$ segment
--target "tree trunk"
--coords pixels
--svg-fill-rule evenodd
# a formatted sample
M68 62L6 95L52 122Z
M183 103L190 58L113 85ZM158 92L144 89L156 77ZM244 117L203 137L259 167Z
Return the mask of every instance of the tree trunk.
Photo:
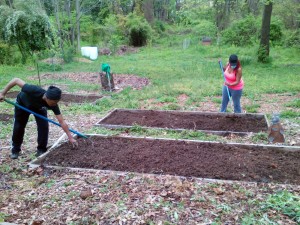
M11 8L15 8L13 6L13 0L5 0L6 4Z
M259 11L258 8L258 6L259 0L246 0L246 1L248 8L248 12L251 13L252 13L257 16Z
M267 62L268 57L269 55L270 47L269 43L270 35L271 14L272 14L272 2L268 2L264 7L264 9L262 21L261 35L260 46L258 52L258 61L261 62Z
M154 20L154 11L153 4L154 4L153 0L147 0L145 1L144 1L143 5L143 9L144 15L146 19L149 23L152 23Z
M61 49L63 49L63 40L61 27L59 15L59 9L57 0L52 0L52 2L54 6L54 11L57 27L59 39L59 44Z
M68 39L69 39L72 46L74 45L73 30L72 20L71 15L71 0L67 0L66 2L65 0L65 9L67 14L68 20L68 27L69 25L68 32Z
M80 35L80 15L81 17L80 12L80 4L79 0L76 0L76 19L77 35L77 48L79 53L80 51L80 38L81 40Z
M221 31L225 29L228 26L229 22L230 12L231 14L230 5L230 0L224 0L226 1L218 0L214 0L214 6L216 13L216 24L218 28L219 31Z

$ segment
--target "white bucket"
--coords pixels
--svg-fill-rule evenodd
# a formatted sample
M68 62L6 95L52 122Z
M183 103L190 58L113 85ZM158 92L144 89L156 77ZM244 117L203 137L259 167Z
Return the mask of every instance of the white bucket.
M89 51L90 49L90 56L89 56L91 60L96 60L98 56L98 51L97 47L90 47Z
M98 48L96 47L91 47L87 46L85 47L81 47L81 52L82 56L88 57L92 60L96 60L98 56Z

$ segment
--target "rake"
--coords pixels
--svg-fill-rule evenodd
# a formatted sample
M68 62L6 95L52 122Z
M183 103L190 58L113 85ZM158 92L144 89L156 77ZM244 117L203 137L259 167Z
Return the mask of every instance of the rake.
M6 99L4 99L4 101L21 109L38 117L42 119L52 123L60 127L62 126L58 123L46 117L32 111L28 109L27 108L20 105L19 104ZM69 131L77 135L86 139L87 139L89 138L85 135L79 132L69 128Z

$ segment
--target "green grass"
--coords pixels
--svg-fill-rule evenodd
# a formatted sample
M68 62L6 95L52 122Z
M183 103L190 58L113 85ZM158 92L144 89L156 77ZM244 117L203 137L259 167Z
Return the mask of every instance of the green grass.
M285 104L285 106L295 108L300 108L300 99L296 99L292 101Z
M295 118L300 117L300 112L296 112L291 110L287 110L282 112L281 112L280 116L283 118Z
M281 191L279 192L268 196L267 200L265 202L261 203L261 206L262 210L270 210L268 209L274 210L287 216L291 219L295 221L296 223L300 223L300 197L291 193L287 191Z
M244 106L245 110L249 113L257 113L259 108L260 108L260 105L258 104L253 104L249 105L246 105Z

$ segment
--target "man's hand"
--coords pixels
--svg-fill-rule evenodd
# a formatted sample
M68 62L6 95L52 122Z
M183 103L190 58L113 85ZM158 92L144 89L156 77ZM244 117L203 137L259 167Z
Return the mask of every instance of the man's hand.
M78 148L78 143L74 138L70 138L72 139L69 139L70 144L72 145L72 149L74 149Z

